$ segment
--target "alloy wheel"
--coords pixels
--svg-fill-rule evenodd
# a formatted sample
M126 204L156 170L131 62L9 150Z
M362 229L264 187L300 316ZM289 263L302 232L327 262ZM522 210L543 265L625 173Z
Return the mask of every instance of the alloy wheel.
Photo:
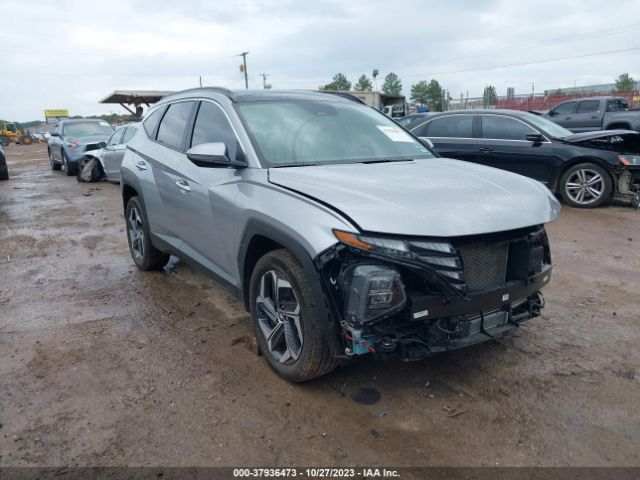
M127 231L128 231L132 252L135 258L141 260L144 256L144 234L142 218L137 208L133 207L130 211L127 223L128 227Z
M565 186L565 190L567 194L576 204L587 205L598 201L603 195L605 188L605 183L603 177L597 171L586 168L574 171L567 179Z
M297 295L290 282L283 273L271 270L263 274L260 280L260 287L257 301L258 324L263 335L270 353L282 364L293 363L299 358L302 351L303 337L301 322L300 304Z

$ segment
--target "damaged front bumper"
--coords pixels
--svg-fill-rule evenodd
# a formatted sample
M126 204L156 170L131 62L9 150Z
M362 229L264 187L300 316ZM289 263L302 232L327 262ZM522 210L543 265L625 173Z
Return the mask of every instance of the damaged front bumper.
M419 360L435 353L456 349L489 340L517 327L522 322L539 316L544 305L540 290L549 282L552 270L548 240L543 227L486 236L490 240L453 241L449 250L436 245L433 241L407 241L408 249L399 257L338 244L316 258L316 267L321 275L331 312L341 326L340 351L342 357L370 353L399 356L404 361ZM363 296L375 304L394 298L398 300L377 316L371 314L371 305L363 307ZM355 282L355 267L372 265L380 268L363 268L361 277L372 275L368 282L360 278ZM504 280L491 285L483 284L485 269L487 278ZM477 245L486 245L486 251L479 250ZM478 252L475 257L468 252Z
M640 167L628 167L620 171L617 178L617 187L615 193L614 191L613 199L624 203L631 203L636 208L640 208Z

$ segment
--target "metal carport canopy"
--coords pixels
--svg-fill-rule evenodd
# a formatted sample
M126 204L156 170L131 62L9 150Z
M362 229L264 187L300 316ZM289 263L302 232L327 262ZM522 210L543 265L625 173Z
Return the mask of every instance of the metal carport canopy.
M150 104L155 103L165 96L172 93L172 91L137 90L117 90L104 98L98 103L107 104L120 104L133 115L137 114L125 105L127 104L131 104L137 107L142 104L149 106Z

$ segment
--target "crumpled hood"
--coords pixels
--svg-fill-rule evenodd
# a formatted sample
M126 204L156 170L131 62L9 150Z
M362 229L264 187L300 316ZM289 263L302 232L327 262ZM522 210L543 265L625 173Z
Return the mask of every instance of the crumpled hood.
M562 138L562 140L571 143L578 143L584 141L598 139L603 139L607 137L613 137L636 136L640 133L631 130L617 129L615 130L606 130L586 132L578 133Z
M269 168L269 179L271 183L296 191L330 205L351 219L364 231L406 235L447 237L503 231L547 223L557 218L561 206L545 186L534 180L501 170L461 161L442 158L434 158L409 162Z

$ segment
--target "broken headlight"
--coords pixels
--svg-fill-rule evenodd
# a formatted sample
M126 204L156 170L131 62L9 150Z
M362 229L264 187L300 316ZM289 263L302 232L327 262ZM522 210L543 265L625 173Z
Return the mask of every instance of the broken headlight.
M620 162L624 165L627 166L640 166L640 156L638 155L619 155L618 157Z
M383 265L356 264L346 268L341 277L341 284L345 297L344 318L348 324L357 327L384 319L402 310L406 304L406 297L405 290L400 273L394 267Z

